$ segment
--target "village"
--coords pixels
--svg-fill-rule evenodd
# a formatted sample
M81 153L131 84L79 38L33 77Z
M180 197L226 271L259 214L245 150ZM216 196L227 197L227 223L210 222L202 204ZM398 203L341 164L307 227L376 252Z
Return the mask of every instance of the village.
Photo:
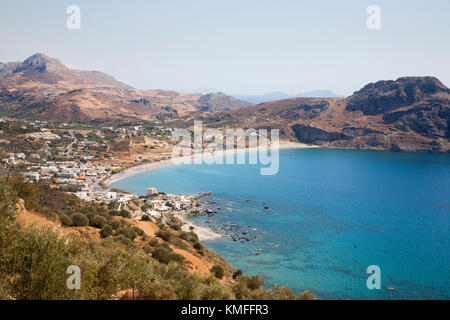
M103 140L109 135L120 139L137 137L147 134L140 126L132 126L125 128L105 127L100 131L90 132L83 135L77 134L74 130L66 128L67 124L60 124L55 129L55 124L44 121L24 121L20 124L1 119L2 130L0 130L0 145L7 144L5 150L9 151L12 144L8 140L8 132L17 139L17 130L25 140L23 146L29 141L39 141L40 149L33 151L21 149L21 144L13 148L20 152L2 152L2 170L12 170L21 173L27 180L35 182L47 181L63 190L74 194L82 200L108 204L120 209L133 201L138 204L137 209L132 213L133 218L140 219L145 215L165 221L164 213L175 213L183 215L197 212L201 209L196 197L159 193L156 188L148 188L145 194L138 197L126 191L110 188L105 182L114 174L122 171L123 165L116 158L116 154L108 152ZM168 144L162 137L171 133L171 129L158 126L153 144L156 149L165 148ZM94 148L95 152L89 152L90 148ZM141 162L135 159L135 165Z

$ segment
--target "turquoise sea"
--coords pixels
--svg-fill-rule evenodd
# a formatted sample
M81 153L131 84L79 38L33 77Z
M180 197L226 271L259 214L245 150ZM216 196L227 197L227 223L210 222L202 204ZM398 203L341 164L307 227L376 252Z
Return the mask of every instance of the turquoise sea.
M277 175L261 177L258 165L182 165L163 168L136 175L117 182L112 185L139 194L144 194L147 187L153 186L166 193L193 194L212 190L213 195L204 199L206 204L218 212L213 215L194 218L199 224L216 228L224 232L230 228L230 222L238 225L239 232L245 232L250 241L234 241L229 237L206 242L207 246L224 256L234 267L240 268L247 274L262 274L268 287L274 284L288 285L295 290L311 289L322 299L450 299L450 248L449 244L450 218L450 154L399 153L317 149L280 150L280 168ZM381 290L369 290L365 284L369 275L365 272L369 265L378 265L381 270Z

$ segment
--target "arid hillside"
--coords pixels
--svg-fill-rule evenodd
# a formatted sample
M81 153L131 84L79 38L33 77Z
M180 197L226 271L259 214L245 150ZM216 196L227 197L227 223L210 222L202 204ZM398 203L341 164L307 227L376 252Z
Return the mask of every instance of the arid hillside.
M229 110L249 106L250 104L220 93L213 93L203 96L199 94L184 94L172 91L158 90L138 90L120 82L108 75L97 71L83 71L69 69L58 60L38 53L21 62L0 63L0 113L13 117L41 119L60 121L81 121L122 119L139 118L146 119L159 115L172 117L201 109L220 110Z
M197 112L184 118L187 120L202 119L206 125L215 127L276 128L280 130L281 136L295 141L327 147L406 151L425 151L446 152L450 151L450 90L434 77L406 77L391 81L382 81L367 85L347 98L295 98L265 103L229 112L224 111L204 113Z

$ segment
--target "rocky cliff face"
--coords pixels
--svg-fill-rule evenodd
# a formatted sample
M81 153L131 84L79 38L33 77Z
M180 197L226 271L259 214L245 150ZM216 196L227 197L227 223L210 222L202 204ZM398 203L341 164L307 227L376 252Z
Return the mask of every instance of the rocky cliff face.
M311 144L315 144L319 142L331 142L345 140L351 140L353 137L342 132L331 132L315 127L305 125L301 124L294 124L292 128L298 141L305 143Z
M433 77L405 77L392 81L381 81L374 83L370 83L355 93L347 99L347 103L346 110L351 111L360 111L367 115L375 115L399 109L400 108L413 105L417 103L449 103L450 99L450 90L446 87L437 79Z
M407 77L392 81L381 81L374 84L367 85L363 88L347 99L346 111L360 111L365 115L382 115L383 121L393 129L404 131L412 131L429 138L449 138L450 90L446 87L437 79L433 77Z
M239 121L240 126L254 128L278 128L282 136L302 142L327 147L381 150L449 152L450 148L449 134L450 114L450 91L438 79L431 77L406 77L393 81L382 81L369 84L346 99L336 98L317 99L309 98L295 98L260 104L255 106L231 112L232 121Z

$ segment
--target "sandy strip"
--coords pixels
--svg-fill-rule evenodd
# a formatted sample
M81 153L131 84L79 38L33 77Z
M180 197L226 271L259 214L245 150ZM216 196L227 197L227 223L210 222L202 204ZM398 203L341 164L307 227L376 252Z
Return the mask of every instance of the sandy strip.
M197 235L200 241L211 240L219 238L223 237L222 236L221 234L217 233L206 227L203 227L190 221L189 218L184 215L174 215L178 218L184 223L183 228L182 226L183 231L189 232L190 231L189 227L191 226L194 227L194 231Z
M108 185L109 185L120 180L124 179L137 174L157 169L174 165L178 165L171 160L173 159L167 159L165 160L157 161L143 164L131 167L123 171L113 175L104 181ZM317 148L317 146L294 142L288 141L279 141L279 149L287 149L310 148ZM223 154L226 155L230 153L257 151L259 148L248 148L244 149L223 150ZM202 153L191 157L191 159L202 157ZM215 157L212 154L211 157Z

